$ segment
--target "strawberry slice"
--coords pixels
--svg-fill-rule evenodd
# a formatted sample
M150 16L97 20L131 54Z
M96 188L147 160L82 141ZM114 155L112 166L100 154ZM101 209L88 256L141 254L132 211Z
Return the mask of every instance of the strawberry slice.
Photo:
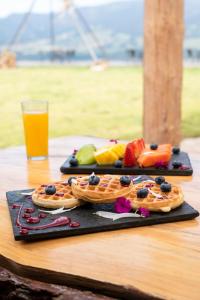
M132 142L133 147L134 151L134 152L136 159L139 157L141 150L140 149L140 145L139 140L136 140Z
M135 140L132 142L134 150L135 156L137 158L138 158L144 149L145 147L144 140L142 139L138 139L136 140Z
M143 151L145 147L145 143L143 138L142 138L138 141L140 141L141 149L142 147L141 153Z
M124 157L124 166L131 167L131 166L135 166L137 164L137 160L140 155L143 151L145 147L145 143L143 138L139 139L137 139L127 144Z
M134 147L133 143L128 143L125 150L124 161L124 166L127 167L131 167L136 165L135 149L135 145Z

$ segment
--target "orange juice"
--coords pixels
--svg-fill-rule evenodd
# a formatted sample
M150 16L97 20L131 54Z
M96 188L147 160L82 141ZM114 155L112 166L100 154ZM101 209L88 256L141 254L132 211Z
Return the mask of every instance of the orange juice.
M48 113L46 112L25 112L23 113L23 117L25 136L26 146L27 156L28 158L35 157L47 157L48 155Z

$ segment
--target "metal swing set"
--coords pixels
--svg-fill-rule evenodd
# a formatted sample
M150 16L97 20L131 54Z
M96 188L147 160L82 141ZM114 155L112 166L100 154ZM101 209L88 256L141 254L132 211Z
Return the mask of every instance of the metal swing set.
M94 31L90 26L81 12L75 4L73 0L63 0L63 4L64 12L67 12L70 17L74 27L80 36L91 58L92 63L91 65L91 69L96 71L100 71L105 69L109 65L105 58L106 54L104 49ZM0 55L0 68L11 68L16 67L16 61L15 46L19 41L22 34L26 27L31 16L33 10L38 0L32 0L28 10L24 15L19 25L11 39L6 49ZM52 61L56 60L60 56L64 57L71 54L75 54L74 50L70 52L70 54L68 50L59 49L56 47L55 24L55 14L53 10L53 2L57 0L49 0L49 16L50 50L50 60ZM98 51L99 57L97 54Z

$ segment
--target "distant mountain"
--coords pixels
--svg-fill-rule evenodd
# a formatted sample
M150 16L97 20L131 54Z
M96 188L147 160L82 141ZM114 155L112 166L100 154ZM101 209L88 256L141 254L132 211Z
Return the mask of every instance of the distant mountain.
M142 49L143 41L143 0L137 0L133 1L129 1L125 1L113 3L106 5L79 8L81 13L94 31L106 51L108 56L112 58L123 58L128 57L128 53L134 53L127 50ZM19 57L29 59L38 58L38 51L41 57L43 51L48 51L50 43L50 16L47 14L35 14L34 12L31 16L25 28L20 37L16 50L20 51ZM87 58L88 56L86 48L79 36L68 13L63 13L54 15L55 44L60 48L71 51L76 50L76 56L80 58ZM200 0L185 0L185 7L186 35L185 43L185 47L200 48L200 38L199 34L200 22ZM22 20L23 14L13 14L5 18L0 18L0 47L3 48L7 46L13 38L14 34Z

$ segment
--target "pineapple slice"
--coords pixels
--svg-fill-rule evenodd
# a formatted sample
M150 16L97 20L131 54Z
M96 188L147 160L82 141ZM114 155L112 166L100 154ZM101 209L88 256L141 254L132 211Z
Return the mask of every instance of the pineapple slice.
M119 156L113 151L109 148L102 148L98 150L97 150L94 154L96 161L98 165L110 165L114 164L115 161L119 159Z
M126 145L127 144L119 143L117 144L116 144L110 148L111 151L117 154L118 158L119 160L119 158L123 158L125 153Z

